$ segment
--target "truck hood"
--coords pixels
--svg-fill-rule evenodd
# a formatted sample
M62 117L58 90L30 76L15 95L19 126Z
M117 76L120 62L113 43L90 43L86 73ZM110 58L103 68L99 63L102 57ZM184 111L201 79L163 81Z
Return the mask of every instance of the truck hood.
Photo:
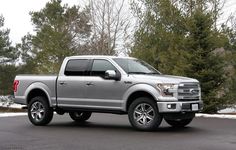
M145 81L150 80L153 82L154 81L158 83L174 83L178 84L176 83L187 82L193 82L198 83L198 80L191 78L179 76L165 75L135 75L133 74L132 76L140 81L145 80Z

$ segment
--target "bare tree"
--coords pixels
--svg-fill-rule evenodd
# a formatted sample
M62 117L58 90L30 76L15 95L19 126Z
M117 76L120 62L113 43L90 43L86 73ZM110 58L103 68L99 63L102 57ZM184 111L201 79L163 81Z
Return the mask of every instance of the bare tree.
M112 55L120 52L124 52L124 48L126 44L129 40L130 34L131 20L130 22L131 15L128 10L129 9L127 4L125 3L128 1L122 0L99 0L101 1L94 0L90 0L89 3L91 13L92 23L92 35L90 45L91 43L91 53L96 54L108 55Z

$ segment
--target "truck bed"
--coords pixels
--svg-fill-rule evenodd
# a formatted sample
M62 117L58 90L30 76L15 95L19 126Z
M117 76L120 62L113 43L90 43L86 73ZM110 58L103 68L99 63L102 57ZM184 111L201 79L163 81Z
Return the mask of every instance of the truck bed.
M41 87L47 90L46 92L52 97L50 98L56 99L56 87L57 75L35 75L25 74L23 75L17 75L15 79L16 80L20 81L19 82L17 90L15 93L15 101L21 104L26 104L26 95L28 95L29 90L34 88L37 85L41 85L38 87Z

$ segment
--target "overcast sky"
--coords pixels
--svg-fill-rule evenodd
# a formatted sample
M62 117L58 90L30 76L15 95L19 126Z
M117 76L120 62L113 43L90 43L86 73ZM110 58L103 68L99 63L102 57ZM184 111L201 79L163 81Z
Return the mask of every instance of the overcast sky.
M51 0L0 0L0 14L1 16L2 14L5 19L5 23L4 27L10 29L10 37L13 43L21 42L21 38L29 32L32 33L33 31L33 27L31 22L31 18L29 14L30 11L38 11L44 7L46 3L47 2ZM63 0L63 3L68 3L69 5L78 4L82 0Z
M21 38L29 32L31 33L33 32L33 28L30 18L31 20L29 13L31 11L38 11L44 7L45 5L49 0L0 0L0 15L3 15L5 19L5 23L4 27L9 28L10 30L10 37L13 43L21 42ZM226 0L225 6L223 10L224 15L223 13L222 17L219 22L224 22L229 14L236 11L236 0ZM78 4L82 3L80 1L84 2L84 0L63 0L63 3L69 3L69 5Z

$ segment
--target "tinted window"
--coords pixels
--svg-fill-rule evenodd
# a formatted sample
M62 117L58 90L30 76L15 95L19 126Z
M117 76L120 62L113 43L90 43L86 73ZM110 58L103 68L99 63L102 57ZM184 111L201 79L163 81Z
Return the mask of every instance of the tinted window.
M141 60L135 59L118 58L114 58L113 60L127 73L132 74L160 74L160 72L158 71L153 67L145 62Z
M88 75L88 70L87 72L88 68L87 70L89 64L89 60L85 59L79 59L77 60L69 60L66 66L65 71L65 75L72 76L79 76Z
M93 76L99 76L104 77L105 75L105 71L110 70L116 70L116 69L109 61L105 60L94 60L91 72L92 77Z

